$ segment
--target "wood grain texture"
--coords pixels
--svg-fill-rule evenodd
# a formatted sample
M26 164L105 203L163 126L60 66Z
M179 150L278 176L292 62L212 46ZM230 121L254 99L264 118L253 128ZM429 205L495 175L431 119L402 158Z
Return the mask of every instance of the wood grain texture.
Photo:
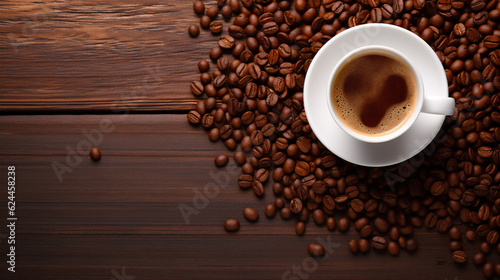
M189 82L199 78L197 63L199 59L208 59L208 51L217 44L218 38L205 31L196 39L191 39L187 33L188 26L200 22L192 9L192 1L165 0L107 1L94 0L50 1L6 0L0 2L0 112L109 112L113 110L148 111L185 111L192 107L194 100L189 88ZM206 1L207 5L215 1Z
M211 143L202 129L188 126L185 115L163 115L13 116L0 116L0 182L6 182L7 166L16 165L17 241L17 271L15 275L7 273L5 260L0 264L0 279L282 279L283 274L294 266L301 267L298 277L285 279L377 279L480 279L481 271L470 263L464 267L458 267L451 262L447 236L422 230L415 235L421 246L416 254L401 253L397 258L374 252L364 255L352 255L347 248L348 240L359 237L353 230L346 234L328 232L325 227L318 227L309 222L306 235L300 238L294 234L294 221L284 221L277 217L271 220L262 216L265 204L274 200L268 183L266 196L259 200L251 193L240 190L236 183L238 172L231 160L227 168L216 168L212 161L218 153L229 153L221 143ZM103 156L101 162L93 163L87 155L83 144L88 138L85 133L97 131L104 120L112 130L103 134L99 145ZM193 198L207 186L218 186L218 192L186 222L179 210L180 203L193 206ZM335 246L325 259L315 262L307 256L306 245L319 237L332 240ZM58 180L51 165L55 162L65 164L69 151L82 152L81 162L71 167L72 172L64 174L62 182ZM226 233L221 226L225 218L235 217L241 221L241 230L234 234ZM261 213L261 219L252 225L242 218L243 207L253 207ZM0 226L0 250L5 259L6 242L6 227ZM477 251L478 242L465 245L470 256ZM6 201L6 189L1 189L0 195L1 201ZM498 262L497 253L491 253L488 260ZM5 222L7 212L2 209L0 219Z

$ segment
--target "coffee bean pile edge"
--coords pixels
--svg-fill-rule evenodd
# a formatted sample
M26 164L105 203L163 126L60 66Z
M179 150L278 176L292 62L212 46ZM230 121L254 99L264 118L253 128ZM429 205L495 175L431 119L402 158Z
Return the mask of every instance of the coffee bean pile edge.
M498 0L342 0L307 0L285 1L255 0L221 0L206 9L202 1L193 2L193 10L200 18L200 27L220 37L217 45L209 51L209 58L217 68L210 72L211 64L206 60L199 61L200 79L190 84L192 94L200 99L187 116L189 122L207 130L210 141L222 141L229 150L234 152L233 159L241 168L242 174L238 180L239 188L250 190L259 197L271 192L277 197L274 204L266 205L265 216L271 219L277 212L285 220L297 220L295 231L299 236L304 234L309 216L319 226L326 225L328 230L346 232L353 226L360 236L358 240L350 240L348 246L353 253L365 253L370 250L385 251L396 257L402 249L413 253L419 246L412 236L416 228L425 228L449 235L452 260L459 265L468 262L469 258L463 249L462 242L481 240L479 251L472 256L473 265L481 266L485 278L500 276L500 265L487 262L486 256L492 249L500 253L499 233L500 223L500 96L500 28L500 4ZM314 56L329 39L350 27L376 22L392 24L416 33L434 49L445 70L450 95L456 100L455 114L446 118L443 128L429 147L416 156L398 165L384 168L370 168L354 165L336 157L320 143L309 126L303 105L303 90L305 75ZM312 242L306 249L313 256L324 255L324 248ZM236 219L227 219L223 227L230 232L238 231L240 224ZM244 218L254 222L258 220L258 211L245 207ZM228 163L228 155L220 155L214 161L221 168ZM198 37L199 27L193 24L188 30L191 37ZM343 216L336 219L336 212Z

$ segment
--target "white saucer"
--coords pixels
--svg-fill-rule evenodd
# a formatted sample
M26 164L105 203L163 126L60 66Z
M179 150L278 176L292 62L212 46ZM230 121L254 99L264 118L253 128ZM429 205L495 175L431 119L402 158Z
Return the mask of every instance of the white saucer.
M437 136L446 116L421 113L411 128L405 133L396 139L383 143L366 143L353 138L339 127L331 116L325 99L327 94L330 75L336 64L344 55L357 48L369 45L379 45L391 47L403 53L413 63L420 73L423 81L426 96L448 97L448 86L446 76L441 63L435 53L426 42L408 30L390 24L366 24L346 30L335 36L324 45L316 55L309 67L304 84L304 105L310 126L319 140L333 153L343 159L359 165L376 167L393 165L409 159L424 149Z

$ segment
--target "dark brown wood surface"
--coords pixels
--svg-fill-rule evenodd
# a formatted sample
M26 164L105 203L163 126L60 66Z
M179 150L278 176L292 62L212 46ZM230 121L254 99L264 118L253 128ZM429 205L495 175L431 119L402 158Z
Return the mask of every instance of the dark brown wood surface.
M205 31L194 40L187 33L188 25L200 22L192 9L192 1L156 1L148 0L126 1L113 0L107 1L94 0L88 1L46 1L2 0L0 4L0 110L4 112L31 112L35 111L66 112L108 112L112 110L129 109L136 111L184 111L192 107L193 101L188 82L198 78L197 61L208 56L208 50L216 45L216 37ZM207 5L215 1L206 1Z
M237 187L233 161L225 168L216 168L212 161L218 153L227 152L221 143L210 143L203 130L187 125L185 115L130 115L122 119L118 116L2 116L0 163L0 182L6 182L7 166L16 165L17 250L16 275L20 279L113 279L112 269L120 273L123 266L126 274L141 279L280 279L285 272L293 267L305 265L301 272L313 279L472 279L481 274L472 264L460 269L450 261L447 236L423 230L416 235L421 247L415 255L402 252L398 258L385 254L352 255L347 248L347 241L358 237L354 230L347 234L329 233L325 227L317 227L310 220L305 237L295 236L293 221L283 221L279 217L269 220L262 214L266 204L275 198L270 192L261 200ZM83 132L97 129L102 119L110 121L113 131L103 134L101 147L102 161L95 163L87 156L59 181L51 165L55 162L65 164L69 149L79 153L79 145L87 139ZM331 253L316 265L307 254L306 245L319 237L333 242ZM207 185L214 194L205 205L198 199L199 213L191 215L187 224L179 209L180 203L192 206L197 191L202 193ZM226 233L222 228L223 220L232 217L241 220L241 230L235 234ZM261 213L261 219L253 225L242 218L243 207L253 207ZM11 277L3 261L0 273ZM3 257L6 249L5 237L0 244ZM2 209L0 216L3 222L7 218L6 209ZM5 202L5 186L0 195ZM467 246L474 249L478 244Z
M293 221L283 221L279 217L269 220L262 215L265 205L275 199L267 185L268 193L262 200L241 189L235 184L239 173L232 162L225 168L215 168L213 158L220 153L229 153L221 143L210 143L204 130L189 125L184 114L195 102L189 91L189 82L198 78L196 62L205 57L217 38L205 32L196 40L187 36L187 26L198 21L191 8L192 1L115 1L44 1L2 0L0 6L0 150L0 279L114 279L119 280L168 279L479 279L481 271L470 263L462 268L451 263L447 236L423 230L415 234L421 248L414 255L403 252L398 258L372 252L366 255L352 255L347 248L347 241L358 237L356 233L332 233L309 222L306 236L295 236ZM7 272L7 166L16 166L16 273ZM307 255L306 246L319 238L332 242L325 259L314 261ZM87 156L90 134L102 152L102 161L95 163ZM241 220L241 230L235 234L226 233L222 228L223 220L232 217ZM242 218L243 207L254 207L262 214L259 222L252 224ZM186 220L179 209L193 206L195 213ZM465 245L469 254L476 253L477 243ZM206 188L212 195L207 200L199 199Z

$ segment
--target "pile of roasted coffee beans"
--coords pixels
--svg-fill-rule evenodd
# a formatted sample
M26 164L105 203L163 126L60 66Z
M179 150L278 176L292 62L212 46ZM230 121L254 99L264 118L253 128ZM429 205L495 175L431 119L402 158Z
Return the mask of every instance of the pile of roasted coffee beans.
M485 278L500 274L500 264L488 263L487 254L492 250L500 253L499 233L500 225L500 96L500 29L500 3L496 0L297 0L293 1L247 0L218 0L207 8L201 0L193 3L194 13L200 17L200 26L218 37L218 44L209 51L210 62L203 60L199 61L200 79L191 83L190 90L199 100L187 117L190 123L205 128L211 141L222 141L230 151L234 151L233 160L240 166L242 173L238 180L239 187L250 190L257 196L276 195L275 203L265 206L265 217L273 217L277 211L284 220L295 219L297 235L304 235L309 217L317 225L344 232L353 227L359 234L359 239L350 241L348 245L353 253L365 253L371 250L384 251L397 256L402 249L413 253L419 246L412 236L416 228L433 229L450 237L451 258L458 264L466 263L470 258L463 249L462 242L481 239L480 251L472 256L472 263L482 267ZM318 141L310 127L303 105L303 88L305 75L314 56L329 39L348 28L374 22L393 24L417 34L433 48L445 69L450 94L456 101L455 114L447 119L436 139L422 153L399 165L385 168L368 168L351 164L336 157ZM312 243L306 249L315 256L325 254L321 245ZM256 221L259 215L255 209L246 208L243 215L247 220ZM223 224L227 231L238 231L238 220L230 219ZM216 166L224 166L230 157L223 155L215 159ZM196 25L189 28L189 35L196 37L199 29Z

